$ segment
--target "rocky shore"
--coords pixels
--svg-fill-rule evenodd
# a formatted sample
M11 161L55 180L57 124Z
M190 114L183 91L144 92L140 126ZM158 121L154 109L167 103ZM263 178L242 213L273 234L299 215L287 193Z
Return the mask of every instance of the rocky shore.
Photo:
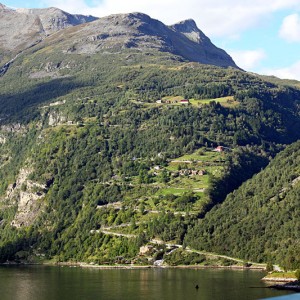
M270 286L270 288L276 289L279 290L289 290L291 291L298 292L299 294L300 290L300 284L297 280L296 282L291 282L282 284L278 284Z
M264 281L272 283L276 283L278 284L273 284L268 287L271 288L279 290L288 290L298 292L300 292L300 283L296 278L295 276L291 276L290 274L282 273L282 276L279 276L281 275L277 273L276 275L272 276L272 274L269 274L262 279Z

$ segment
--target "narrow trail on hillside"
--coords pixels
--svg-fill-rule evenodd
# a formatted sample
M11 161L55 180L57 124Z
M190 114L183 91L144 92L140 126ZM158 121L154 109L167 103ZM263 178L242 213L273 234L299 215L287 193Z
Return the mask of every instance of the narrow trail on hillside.
M176 247L176 248L180 248L187 252L191 253L195 253L200 255L204 255L213 258L225 259L239 263L245 263L245 261L241 259L235 258L228 256L205 251L201 251L194 249L192 249L188 246L184 248L183 249L183 245L174 243L166 242L162 240L158 239L151 239L150 238L149 243L161 245L164 245L169 248ZM135 234L130 234L111 231L112 229L117 228L123 228L127 226L130 226L130 223L125 223L127 224L117 225L118 226L105 227L101 229L97 230L91 230L91 233L101 233L118 237L135 238L139 236ZM250 264L263 268L265 268L266 264L260 264L253 262L247 262Z

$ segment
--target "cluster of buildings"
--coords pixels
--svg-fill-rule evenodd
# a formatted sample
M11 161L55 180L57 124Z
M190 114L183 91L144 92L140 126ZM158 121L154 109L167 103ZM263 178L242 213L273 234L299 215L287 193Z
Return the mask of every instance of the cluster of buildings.
M160 99L155 102L159 104L165 103L168 104L178 104L176 103L184 104L188 104L191 102L187 99L183 99L179 100L176 99L172 100L166 100L164 101Z
M178 175L183 176L194 176L199 175L197 176L202 176L207 174L207 171L203 169L204 170L200 170L186 169L182 169L176 172L178 172Z

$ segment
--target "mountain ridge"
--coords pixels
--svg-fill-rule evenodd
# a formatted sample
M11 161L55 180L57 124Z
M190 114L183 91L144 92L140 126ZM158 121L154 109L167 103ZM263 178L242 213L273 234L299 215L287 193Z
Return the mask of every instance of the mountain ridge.
M46 260L61 261L82 261L95 264L113 263L153 264L156 259L164 258L168 264L211 263L211 259L191 255L183 262L180 248L171 253L165 246L179 247L188 255L188 246L196 246L199 220L210 216L225 199L227 195L266 166L275 154L300 138L300 90L295 87L284 86L230 66L231 60L219 49L211 46L210 41L196 26L194 20L186 20L170 26L141 13L110 16L59 30L19 54L4 70L0 82L0 262L25 260L33 262ZM252 241L249 251L239 251L240 247L233 238L226 243L208 228L207 249L212 238L221 253L225 247L235 249L234 254L242 259L253 259L265 262L268 257L268 245L259 247ZM149 244L154 247L149 260L139 253L141 247ZM280 205L282 185L267 197ZM282 265L282 256L272 251L269 258ZM243 225L250 236L255 234L251 220ZM262 218L266 226L271 227L276 214L270 218ZM283 220L291 216L287 205L281 216ZM247 216L250 207L242 206L240 216ZM283 234L293 244L293 234L287 230ZM289 227L297 227L297 218L292 217ZM290 179L293 183L300 175L298 170ZM155 240L162 241L163 246L152 245ZM254 216L260 218L268 206ZM223 67L203 63L219 62ZM298 192L299 180L292 192ZM275 181L268 180L271 188ZM257 185L263 191L266 186ZM246 190L250 200L251 191ZM260 196L255 206L261 203Z
M229 55L223 50L215 46L210 40L197 26L194 20L189 19L170 26L168 26L159 21L154 19L147 15L139 12L124 14L117 14L99 18L89 16L77 15L73 15L56 8L36 9L10 9L3 5L0 11L0 40L3 46L0 49L0 61L11 52L16 54L35 44L45 40L55 32L64 31L65 35L64 40L69 38L67 29L74 26L77 36L74 37L75 43L79 44L83 52L97 53L102 49L110 49L114 48L119 49L120 47L141 49L148 48L154 48L159 51L168 52L179 56L186 60L224 67L238 67ZM19 36L17 40L14 37Z
M187 234L186 242L196 248L213 251L234 256L243 256L247 259L259 262L268 261L273 264L278 263L288 270L299 268L300 264L299 253L299 223L296 218L299 214L300 172L299 150L300 140L298 140L277 155L266 168L254 176L232 193L228 195L226 200L218 207L216 207L210 212Z
M75 26L84 23L93 21L97 19L96 17L79 15L73 15L56 8L35 9L17 8L10 8L0 3L0 39L1 43L0 50L0 62L7 60L6 57L11 59L15 55L46 38L50 34L71 26Z

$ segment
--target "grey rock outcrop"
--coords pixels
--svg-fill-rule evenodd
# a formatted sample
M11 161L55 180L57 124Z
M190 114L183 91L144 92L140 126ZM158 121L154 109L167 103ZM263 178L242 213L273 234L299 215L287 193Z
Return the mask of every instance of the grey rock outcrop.
M165 52L178 56L179 59L224 67L231 67L238 68L230 56L223 50L215 46L210 40L197 26L194 20L188 20L169 26L142 13L117 14L98 19L92 16L72 15L56 8L40 9L10 9L1 4L0 9L0 51L0 63L2 57L11 59L13 55L31 46L44 40L46 45L50 43L56 50L68 54L87 54L120 52L126 49L134 49L143 52L154 50ZM5 74L6 68L1 72Z
M28 226L32 224L41 211L43 204L40 200L45 196L45 192L46 186L28 179L29 175L32 173L32 169L28 168L24 168L20 170L19 174L15 183L10 185L7 189L6 194L6 201L11 204L17 205L17 210L14 218L10 225L17 227Z
M21 14L26 14L24 15L36 17L40 20L42 27L43 32L47 35L68 27L70 27L89 22L92 22L98 18L92 16L76 15L78 14L73 15L63 11L57 8L51 7L52 8L40 9L17 9L16 11Z
M47 36L62 29L84 23L96 20L97 18L90 16L76 15L72 15L56 8L38 9L11 9L0 3L0 61L10 59L23 50L34 45L42 40Z
M69 53L92 54L100 52L119 52L125 49L134 49L147 52L152 49L177 55L185 60L224 67L231 67L238 68L234 61L224 50L217 48L203 32L199 30L196 24L193 20L187 20L171 26L167 26L161 22L141 13L131 13L129 14L119 14L101 18L93 22L79 26L71 30L67 28L64 32L64 36L70 37L63 43L65 53Z
M60 124L62 124L66 122L67 122L67 118L65 116L61 115L58 113L54 111L54 112L49 113L49 126L56 126Z

